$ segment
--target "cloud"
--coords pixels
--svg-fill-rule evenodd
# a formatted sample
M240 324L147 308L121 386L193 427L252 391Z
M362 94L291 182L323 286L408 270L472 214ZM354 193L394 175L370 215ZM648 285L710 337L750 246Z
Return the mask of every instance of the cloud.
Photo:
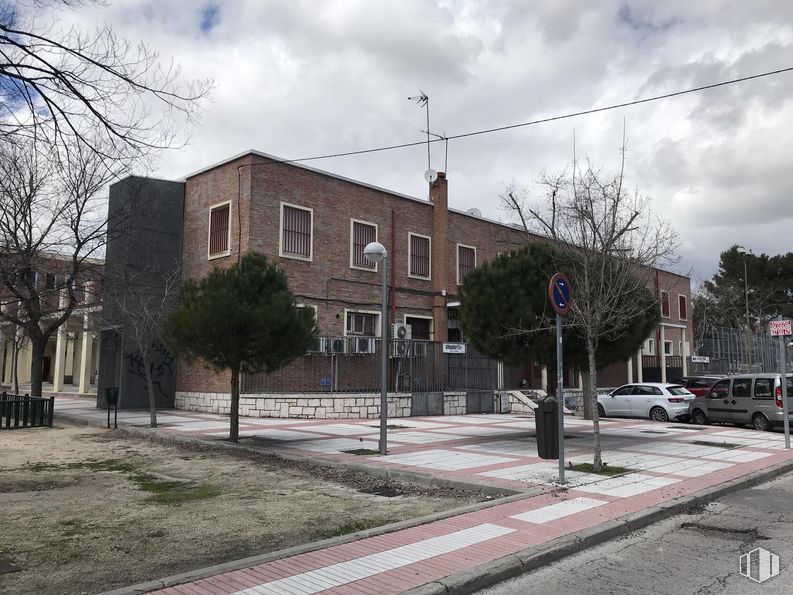
M421 88L429 94L432 131L451 134L519 122L625 101L793 65L793 3L669 0L585 1L453 0L338 0L319 3L312 0L227 0L201 4L185 1L128 0L105 7L86 4L60 17L65 26L110 23L121 36L145 43L181 65L184 77L215 77L216 91L187 149L163 154L157 176L178 177L251 147L289 158L348 151L424 139L425 112L407 99ZM573 129L579 152L610 171L617 167L624 123L629 139L628 182L653 198L655 210L668 216L683 240L681 269L706 278L715 270L719 252L734 242L771 253L789 250L785 233L776 234L793 215L788 157L793 152L793 73L641 106L451 142L448 148L450 203L458 209L477 207L488 217L499 219L498 195L511 179L530 187L543 169L560 170L571 160ZM425 197L426 146L390 152L315 162L313 166L418 197ZM433 167L444 168L444 145L432 145Z

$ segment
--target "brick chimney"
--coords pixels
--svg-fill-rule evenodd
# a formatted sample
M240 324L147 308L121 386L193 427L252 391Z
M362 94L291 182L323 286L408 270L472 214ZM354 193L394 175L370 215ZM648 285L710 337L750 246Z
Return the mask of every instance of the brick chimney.
M446 295L448 276L448 185L444 172L439 172L436 180L430 184L430 201L433 205L432 260L433 319L434 337L435 341L446 341L448 337Z

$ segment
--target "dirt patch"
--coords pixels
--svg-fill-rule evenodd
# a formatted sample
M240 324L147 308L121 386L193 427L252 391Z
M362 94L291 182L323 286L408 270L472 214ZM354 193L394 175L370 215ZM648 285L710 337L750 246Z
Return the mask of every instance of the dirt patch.
M447 487L431 487L391 480L341 468L327 468L304 462L286 462L270 455L241 457L164 445L106 430L67 425L54 428L0 433L0 517L3 529L0 558L22 569L0 577L0 592L9 593L74 594L107 590L221 562L267 552L491 499L493 495Z

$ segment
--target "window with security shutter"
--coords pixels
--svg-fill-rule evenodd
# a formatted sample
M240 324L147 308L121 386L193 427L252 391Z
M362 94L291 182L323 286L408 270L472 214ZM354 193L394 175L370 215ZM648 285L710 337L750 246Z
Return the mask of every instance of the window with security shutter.
M670 308L669 295L667 291L662 290L660 293L661 297L661 301L662 317L665 318L670 318Z
M352 252L351 257L351 266L357 268L362 268L374 271L377 267L376 263L367 259L363 252L367 244L377 241L377 229L376 225L353 220L351 226L351 248Z
M213 257L222 256L230 254L229 240L230 224L230 204L225 204L214 207L210 209L209 235L209 242L208 257Z
M476 249L468 246L458 245L458 274L457 283L461 285L466 274L475 268L476 264Z
M282 209L282 233L281 256L308 259L312 257L312 210L283 204Z
M687 300L685 295L679 295L679 316L680 320L687 320Z
M431 275L430 266L431 262L430 258L431 242L430 238L414 234L409 234L409 275L415 277L429 279Z

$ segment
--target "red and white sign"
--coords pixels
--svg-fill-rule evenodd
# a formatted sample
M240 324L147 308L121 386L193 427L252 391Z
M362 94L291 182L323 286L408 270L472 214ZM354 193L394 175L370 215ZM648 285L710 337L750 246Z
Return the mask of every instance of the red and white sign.
M769 321L769 328L771 336L788 336L793 335L793 330L791 324L791 320L779 320L775 321Z

